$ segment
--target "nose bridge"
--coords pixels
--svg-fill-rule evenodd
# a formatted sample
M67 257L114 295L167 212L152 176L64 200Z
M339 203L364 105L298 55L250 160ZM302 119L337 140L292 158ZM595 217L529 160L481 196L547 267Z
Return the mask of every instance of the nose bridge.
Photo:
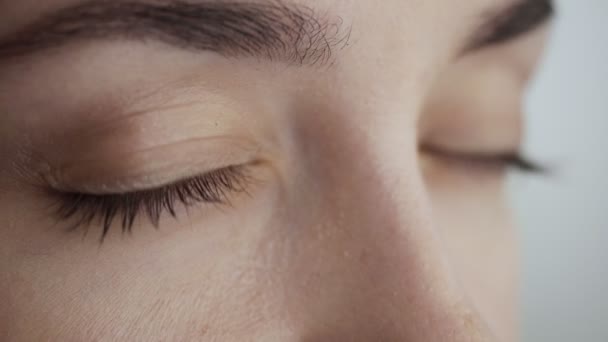
M389 243L398 244L416 240L429 240L432 236L430 208L417 162L417 148L414 133L408 134L407 129L386 129L391 125L386 119L382 124L369 120L356 118L357 113L350 113L351 117L331 113L320 119L299 123L296 141L304 142L294 154L298 156L299 172L306 179L299 183L305 188L303 193L298 193L297 199L307 198L312 208L304 219L320 221L313 227L322 227L326 236L330 231L344 234L347 238L368 241L368 247L373 246L372 242L384 239L383 244Z
M348 119L333 126L330 120L325 120L325 125L316 128L306 137L307 145L301 149L305 179L301 184L305 189L295 201L301 205L302 197L306 197L306 214L290 221L298 223L296 240L289 262L291 270L287 287L287 300L293 309L292 319L307 333L306 341L344 340L363 341L482 341L480 329L482 325L475 313L466 306L442 259L441 249L433 230L430 212L417 164L415 152L414 140L375 135L373 131L347 127ZM395 144L404 144L398 148L391 148Z
M309 130L300 141L305 141L305 148L300 150L308 182L315 190L315 203L320 204L324 217L340 225L350 226L352 230L361 230L360 234L366 234L370 231L377 235L404 236L416 230L429 231L430 219L429 205L417 159L417 145L413 125L404 125L400 121L387 118L374 121L373 117L379 113L371 112L364 114L351 113L343 115L326 115L321 124L301 125L303 130Z

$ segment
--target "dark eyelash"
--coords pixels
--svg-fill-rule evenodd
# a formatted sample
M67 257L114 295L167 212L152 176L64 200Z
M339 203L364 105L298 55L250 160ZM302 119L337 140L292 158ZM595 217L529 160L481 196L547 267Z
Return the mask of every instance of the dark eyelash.
M528 174L535 174L542 175L548 173L547 168L533 161L532 161L521 155L516 153L506 153L508 154L490 155L456 155L450 156L454 159L460 159L465 162L476 164L483 167L488 167L492 168L496 167L501 168L510 168L510 169Z
M230 193L244 192L249 178L243 166L231 166L155 189L119 194L98 195L72 192L73 193L55 193L59 200L56 210L57 217L61 220L72 222L69 228L73 230L83 227L87 230L95 222L99 223L103 228L100 239L103 242L115 220L118 218L123 232L131 232L136 219L140 214L145 214L154 226L158 227L161 215L165 212L169 213L172 217L176 217L176 205L180 203L187 207L200 202L219 204L229 204Z
M546 174L549 172L548 168L536 162L530 160L518 154L506 154L508 155L498 156L498 160L505 165L510 167L514 169L525 173L536 174Z

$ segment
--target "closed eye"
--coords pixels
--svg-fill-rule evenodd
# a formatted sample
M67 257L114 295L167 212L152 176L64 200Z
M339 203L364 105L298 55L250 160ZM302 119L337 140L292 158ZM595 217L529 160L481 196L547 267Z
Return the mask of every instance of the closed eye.
M83 229L88 230L91 225L98 225L102 227L100 239L102 243L113 225L118 224L123 232L131 232L135 221L140 215L145 215L155 227L159 226L160 217L164 214L168 214L173 217L177 217L176 206L181 205L187 207L200 203L229 204L230 194L245 192L250 179L244 166L230 166L158 188L133 192L110 194L93 194L70 192L51 191L51 195L56 199L57 203L55 213L60 221L69 222L69 230Z
M438 148L431 146L422 146L421 152L450 161L470 165L470 166L497 169L502 169L509 168L518 171L530 174L545 174L549 171L545 166L530 160L517 151L511 152L487 153L480 153L456 152Z

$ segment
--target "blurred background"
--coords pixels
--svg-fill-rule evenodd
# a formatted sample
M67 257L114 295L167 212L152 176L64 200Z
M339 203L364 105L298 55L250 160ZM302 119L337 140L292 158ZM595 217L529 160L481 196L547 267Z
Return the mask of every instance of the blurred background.
M554 169L554 175L535 177L514 174L512 181L512 195L521 229L523 269L523 326L522 337L524 342L608 342L608 0L557 0L559 14L543 66L530 91L527 106L529 128L526 148L534 160L547 161Z

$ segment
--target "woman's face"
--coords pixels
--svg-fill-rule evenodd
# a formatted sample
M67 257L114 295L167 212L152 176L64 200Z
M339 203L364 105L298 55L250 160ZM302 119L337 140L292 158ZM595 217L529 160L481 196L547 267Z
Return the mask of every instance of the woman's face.
M522 97L545 40L551 5L544 0L383 0L144 1L0 1L0 303L0 335L3 341L484 341L517 339L517 267L515 237L504 195L505 170L512 165L527 167L517 156L522 134Z

